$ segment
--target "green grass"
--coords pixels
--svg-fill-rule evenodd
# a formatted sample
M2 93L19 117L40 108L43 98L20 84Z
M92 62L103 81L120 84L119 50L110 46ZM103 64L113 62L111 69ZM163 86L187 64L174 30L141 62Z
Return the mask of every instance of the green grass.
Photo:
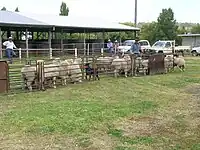
M195 101L189 101L192 95L182 91L189 85L199 83L200 79L200 59L187 59L187 65L186 72L175 71L166 75L161 75L141 77L120 78L116 79L109 77L94 82L74 85L68 85L66 88L50 89L44 92L24 93L5 96L0 96L0 132L0 149L5 147L8 143L12 143L6 149L13 149L18 146L27 148L29 142L37 149L45 149L46 145L50 145L50 149L76 149L114 149L118 150L147 149L193 149L195 150L199 148L200 134L199 126L190 127L192 121L199 118L191 117L190 111L189 102L192 103L193 108L192 111L195 111L198 106L194 104ZM156 125L153 129L158 128L150 133L144 133L138 129L136 133L132 127L139 122L144 123L143 125L138 125L137 127L145 128L145 121L149 121L148 117L155 118L163 117L162 121L169 121L165 123ZM139 118L134 121L129 118ZM147 120L141 119L147 117ZM155 124L152 121L150 125ZM192 112L192 115L196 113Z

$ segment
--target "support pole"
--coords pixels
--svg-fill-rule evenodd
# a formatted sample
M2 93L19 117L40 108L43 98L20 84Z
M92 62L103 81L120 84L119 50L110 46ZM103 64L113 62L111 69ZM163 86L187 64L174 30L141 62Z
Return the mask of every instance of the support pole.
M63 44L63 30L61 30L61 42L60 40L61 44L61 51L62 53L64 49Z
M83 35L84 41L84 50L86 50L86 40L85 33L85 29L84 32L84 37Z
M89 53L90 49L90 46L88 42L87 54L88 57L90 52Z
M102 41L103 47L102 48L104 49L105 42L104 44L105 40L105 31L103 31L102 35L103 43Z
M49 56L50 56L50 60L52 56L51 56L52 55L51 53L52 53L52 48L51 47L52 32L51 31L48 32ZM51 55L50 55L51 54Z
M3 58L2 45L2 32L0 27L0 58L2 59Z
M29 54L28 45L28 29L26 29L26 52L27 58L29 58Z

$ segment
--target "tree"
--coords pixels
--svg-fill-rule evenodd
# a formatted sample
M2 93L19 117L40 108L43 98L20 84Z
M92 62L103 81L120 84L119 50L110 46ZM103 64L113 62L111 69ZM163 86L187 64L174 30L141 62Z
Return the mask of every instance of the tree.
M65 2L62 2L62 3L60 7L60 14L58 15L64 16L68 16L69 12L69 8L67 6Z
M15 12L19 12L19 8L17 7L15 10Z
M198 24L192 27L191 32L191 33L196 34L200 34L200 24L198 22Z
M6 11L6 7L4 7L0 10L5 11Z
M146 39L152 44L158 40L159 40L157 36L157 22L151 22L153 23L149 23L143 24L142 28L141 26L140 39Z
M177 38L177 32L178 26L176 24L176 20L174 18L174 14L172 9L170 8L166 9L162 9L162 11L159 16L157 20L157 35L160 40L173 40Z

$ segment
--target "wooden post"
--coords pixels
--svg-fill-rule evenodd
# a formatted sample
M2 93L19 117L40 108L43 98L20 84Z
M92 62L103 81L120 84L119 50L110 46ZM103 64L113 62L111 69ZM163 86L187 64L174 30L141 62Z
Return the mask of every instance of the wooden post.
M3 58L2 45L2 32L0 27L0 58L2 59Z
M84 62L85 58L84 56L82 59L82 80L84 80L85 76L85 69L84 64L85 66Z
M37 60L36 63L36 67L37 79L38 83L37 81L38 85L38 89L40 90L44 90L44 60Z
M29 58L29 54L28 45L28 29L26 29L26 36L25 34L26 38L26 52L27 58Z
M102 47L101 50L101 56L103 56L104 49Z
M21 62L21 48L19 48L19 54L20 64Z
M87 49L86 62L88 63L89 54L90 48L90 44L88 43Z
M77 58L77 48L75 48L75 58Z
M49 55L51 58L50 54L52 50L51 47L52 32L50 30L48 33L48 38L49 50Z
M135 75L134 74L134 59L132 54L131 56L131 76Z
M50 48L50 59L52 59L52 48Z

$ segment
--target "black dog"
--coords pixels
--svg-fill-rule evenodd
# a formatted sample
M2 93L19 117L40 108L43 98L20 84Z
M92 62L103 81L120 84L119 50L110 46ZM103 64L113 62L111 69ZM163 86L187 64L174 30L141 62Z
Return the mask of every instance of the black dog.
M86 63L84 66L86 73L86 80L89 75L89 79L90 81L92 74L93 76L96 81L96 77L99 81L100 79L98 74L98 70L91 67L90 68L90 63Z

